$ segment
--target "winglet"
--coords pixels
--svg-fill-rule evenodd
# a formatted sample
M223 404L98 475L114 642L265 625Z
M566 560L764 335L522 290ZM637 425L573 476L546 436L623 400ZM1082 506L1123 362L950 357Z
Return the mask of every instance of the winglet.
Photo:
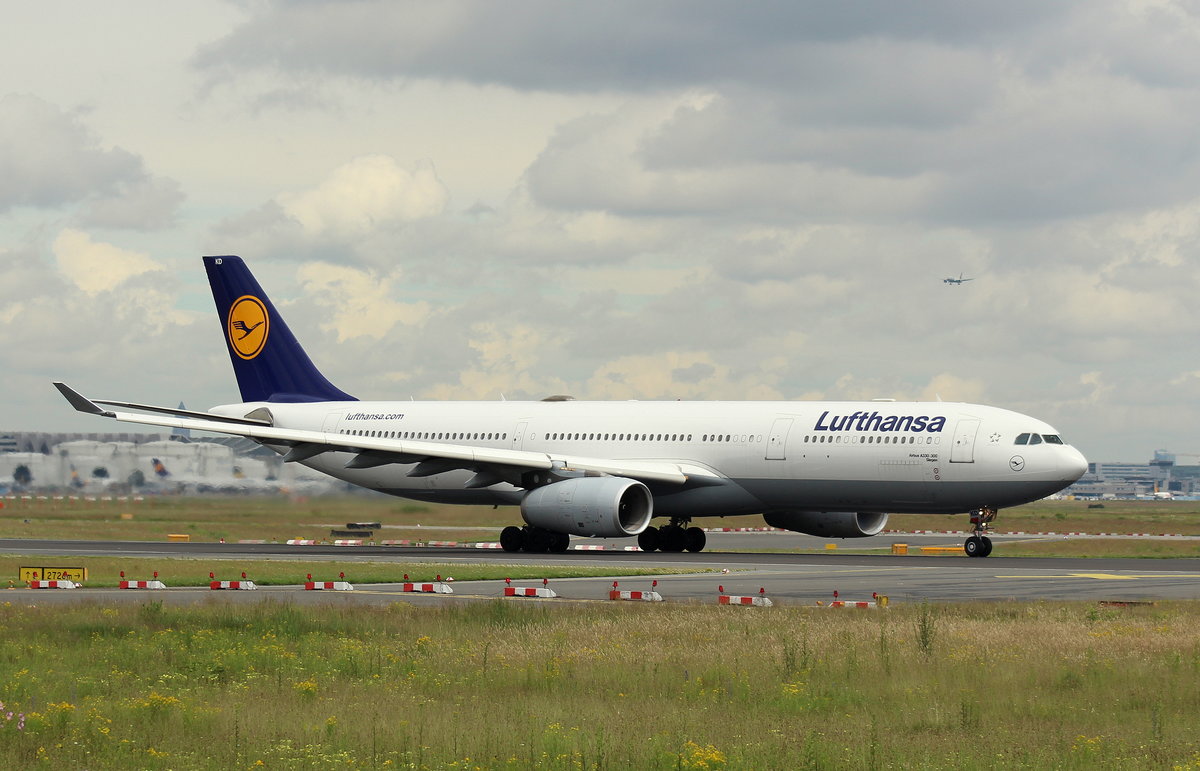
M107 417L115 417L115 412L104 410L87 398L72 389L64 383L60 382L53 382L53 384L74 408L81 412Z

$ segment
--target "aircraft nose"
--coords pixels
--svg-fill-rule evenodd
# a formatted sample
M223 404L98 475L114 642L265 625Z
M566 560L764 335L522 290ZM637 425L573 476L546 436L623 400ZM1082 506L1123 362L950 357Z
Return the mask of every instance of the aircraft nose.
M1078 480L1088 469L1088 463L1083 455L1078 450L1073 447L1066 447L1059 458L1058 467L1064 478L1072 482Z

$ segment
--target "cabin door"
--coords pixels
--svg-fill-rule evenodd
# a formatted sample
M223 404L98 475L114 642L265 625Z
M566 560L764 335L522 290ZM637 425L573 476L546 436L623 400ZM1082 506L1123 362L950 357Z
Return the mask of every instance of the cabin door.
M765 459L772 460L786 460L786 444L788 435L793 422L793 418L781 418L775 419L769 435L766 450Z
M974 463L973 450L977 431L981 421L973 418L965 418L958 421L953 438L953 444L951 452L950 463Z

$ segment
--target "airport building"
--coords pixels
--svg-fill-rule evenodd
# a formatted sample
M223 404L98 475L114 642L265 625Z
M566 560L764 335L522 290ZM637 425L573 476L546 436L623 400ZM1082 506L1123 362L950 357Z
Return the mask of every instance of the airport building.
M340 483L298 464L284 464L279 455L251 441L239 438L196 441L156 434L54 434L30 432L0 435L0 491L28 490L91 493L267 493L301 491L311 494L335 490Z
M1177 463L1177 455L1164 450L1155 451L1154 459L1146 464L1113 463L1095 462L1089 463L1088 470L1079 480L1064 491L1064 495L1089 498L1160 498L1177 497L1188 498L1200 496L1200 465Z

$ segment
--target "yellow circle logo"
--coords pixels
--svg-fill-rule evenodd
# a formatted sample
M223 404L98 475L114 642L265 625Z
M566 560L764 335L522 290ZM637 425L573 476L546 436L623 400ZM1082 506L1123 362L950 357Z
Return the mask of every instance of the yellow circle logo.
M227 337L232 348L242 359L249 360L255 358L263 349L269 333L269 318L264 303L257 297L247 295L239 298L233 303L228 314L227 329Z

